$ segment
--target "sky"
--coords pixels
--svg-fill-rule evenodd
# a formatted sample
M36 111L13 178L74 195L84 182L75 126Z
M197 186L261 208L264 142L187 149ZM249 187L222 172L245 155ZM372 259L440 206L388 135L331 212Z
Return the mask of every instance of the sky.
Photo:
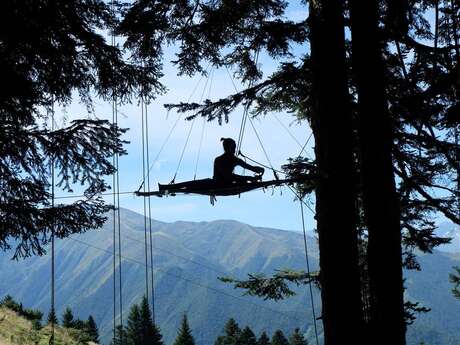
M174 59L174 46L165 50L164 76L162 81L169 90L153 101L148 107L150 165L150 182L151 190L156 190L158 183L169 183L173 177L192 122L185 120L183 115L179 120L178 124L157 160L155 158L179 115L173 111L167 113L162 104L191 100L196 102L206 98L216 100L235 92L229 73L224 69L210 70L208 79L197 76L190 78L177 76L177 68L169 62ZM230 219L256 226L293 230L301 230L300 204L295 202L292 192L286 187L270 190L249 192L239 196L219 197L214 205L210 204L209 197L203 196L180 195L173 197L152 197L150 201L152 218L165 222L184 221L210 221L220 219ZM219 125L217 121L204 123L203 119L196 119L176 180L180 182L193 179L200 144L200 139L204 124L203 140L198 163L197 178L211 177L214 158L222 153L220 137L230 137L237 140L243 109L239 108L230 115L229 122ZM307 122L298 123L292 114L274 113L253 120L262 142L274 167L278 169L291 157L296 157L312 132ZM135 103L118 107L119 126L130 129L123 138L130 142L126 147L128 154L119 158L120 192L135 192L142 183L142 156L141 107ZM268 163L253 130L248 122L243 140L242 149L244 154L266 165ZM56 107L57 126L63 125L71 119L91 116L83 105L75 101L65 108ZM120 206L141 213L144 207L143 198L128 193L120 195ZM287 11L287 17L297 21L307 17L306 6L293 1ZM102 119L112 119L112 108L110 103L95 99L95 114ZM278 63L261 53L259 61L265 77L275 70ZM311 231L314 227L313 214L307 209L305 214L307 223L307 229ZM306 150L307 156L312 157L313 139L308 142ZM266 169L264 180L273 179L273 174ZM297 54L303 54L303 47L292 47ZM239 90L245 87L236 81L236 85ZM112 196L106 196L107 201L111 202Z

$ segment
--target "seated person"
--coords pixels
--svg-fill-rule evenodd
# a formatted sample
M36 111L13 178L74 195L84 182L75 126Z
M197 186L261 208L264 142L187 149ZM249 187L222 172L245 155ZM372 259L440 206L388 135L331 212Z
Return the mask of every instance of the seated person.
M252 182L261 180L262 176L264 172L264 168L248 164L241 159L235 156L236 144L234 140L230 138L221 138L224 150L224 154L223 154L214 159L214 170L213 177L214 181L224 184L231 184L235 182ZM237 165L256 173L256 176L245 176L234 174L234 169Z

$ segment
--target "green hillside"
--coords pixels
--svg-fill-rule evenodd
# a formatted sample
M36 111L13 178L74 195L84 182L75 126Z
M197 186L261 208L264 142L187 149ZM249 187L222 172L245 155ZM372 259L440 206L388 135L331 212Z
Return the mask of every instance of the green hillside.
M20 316L15 312L4 307L0 307L0 345L49 345L49 341L51 336L51 328L47 326L37 330L32 328L32 322ZM62 328L56 325L55 330L55 345L69 345L96 344L91 342L87 343L82 341L82 332L77 330Z
M252 227L238 222L222 221L196 223L188 222L165 223L154 221L155 301L155 315L167 344L171 344L176 334L183 313L187 313L193 333L198 345L211 345L229 317L234 317L240 325L248 325L257 333L264 331L270 333L279 328L289 335L297 326L310 337L313 331L311 313L305 288L299 288L297 296L277 303L246 296L219 281L217 276L230 275L241 278L251 272L263 272L270 273L281 268L305 269L302 235L293 232ZM113 311L112 232L111 216L103 229L58 242L56 246L56 293L57 315L61 315L66 306L70 306L76 317L84 318L89 314L93 315L98 325L102 341L108 345L111 336ZM415 344L422 336L434 341L425 344L446 344L439 340L446 336L460 341L460 329L458 322L460 303L451 296L448 275L453 265L460 265L460 259L451 254L438 253L421 257L423 272L411 272L407 274L408 296L432 308L432 312L420 318L409 330L409 344ZM13 262L9 260L11 253L1 253L0 258L0 269L2 276L0 283L0 296L10 294L25 305L47 312L49 308L50 274L49 257L31 258L21 262ZM125 318L130 304L139 302L145 291L145 281L143 216L127 210L122 210L122 270L124 313ZM309 237L311 266L316 269L318 265L318 254L315 238ZM315 288L314 297L317 313L320 309L319 292ZM420 332L426 329L435 329L432 333Z

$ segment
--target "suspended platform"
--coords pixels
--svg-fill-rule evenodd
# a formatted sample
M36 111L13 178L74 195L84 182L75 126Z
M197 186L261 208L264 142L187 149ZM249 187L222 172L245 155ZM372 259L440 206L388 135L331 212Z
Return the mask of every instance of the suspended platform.
M263 189L269 187L274 187L284 185L291 185L297 183L304 183L310 181L315 177L311 176L305 176L307 177L292 179L280 179L267 181L245 182L235 182L231 184L223 184L211 178L188 181L180 183L160 184L158 191L143 192L139 191L134 193L138 196L156 196L160 197L165 196L174 196L177 194L194 194L210 196L228 196L237 195L257 189Z

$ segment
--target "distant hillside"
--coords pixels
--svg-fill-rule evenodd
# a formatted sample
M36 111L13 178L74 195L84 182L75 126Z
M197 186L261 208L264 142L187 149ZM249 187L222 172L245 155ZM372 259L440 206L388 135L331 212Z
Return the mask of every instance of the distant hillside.
M31 322L21 317L16 313L4 307L0 307L0 345L49 345L50 335L51 337L51 327L45 327L39 330L34 330ZM80 340L81 332L76 330L60 328L58 325L55 329L55 345L80 345L85 344ZM97 344L89 342L88 345L96 345Z
M164 223L153 221L155 254L155 297L156 319L160 326L167 345L172 344L183 312L187 313L198 345L212 345L227 319L233 317L242 325L249 325L257 334L264 330L270 333L279 328L288 333L298 326L311 337L312 333L311 312L305 288L299 288L299 295L277 303L246 296L217 280L217 276L228 275L242 277L251 272L263 272L270 273L281 268L305 269L302 235L294 232L252 227L235 221L193 222ZM57 255L56 266L57 275L56 288L57 312L60 316L67 305L71 307L78 318L92 314L98 324L102 340L108 345L112 327L112 295L113 283L112 260L112 224L110 219L102 230L89 232L57 243L56 250ZM460 265L460 258L448 253L437 253L421 257L423 272L409 272L407 283L409 296L434 309L429 315L421 318L410 330L410 343L415 344L415 336L428 336L436 341L447 335L460 343L460 329L458 322L460 303L451 296L448 275L453 265ZM10 294L28 306L47 311L49 307L50 286L49 277L49 257L31 258L19 263L9 261L10 254L2 253L0 257L0 269L2 276L0 283L0 296ZM127 210L122 210L122 266L124 313L125 321L129 305L139 301L145 290L145 281L143 216ZM310 258L313 269L318 268L318 252L315 238L309 238ZM315 306L320 309L319 291L315 290ZM423 329L433 329L431 333L423 335ZM440 341L426 344L447 344Z

